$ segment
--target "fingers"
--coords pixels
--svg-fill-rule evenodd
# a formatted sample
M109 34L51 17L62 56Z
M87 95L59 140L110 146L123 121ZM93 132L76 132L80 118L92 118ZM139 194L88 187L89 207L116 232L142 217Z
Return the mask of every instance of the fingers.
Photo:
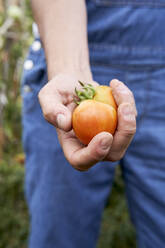
M89 169L91 166L104 159L108 154L111 147L112 141L113 140L112 135L106 132L103 132L95 136L92 140L87 147L84 147L77 139L73 134L64 133L63 131L58 131L59 137L60 142L65 156L71 165L76 169L81 171L85 171Z
M63 104L63 100L59 92L56 88L55 82L52 80L51 80L41 89L38 96L39 100L43 113L45 119L56 127L57 127L66 131L70 130L71 128L71 112L68 106L66 106Z
M134 97L132 93L125 84L121 82L116 79L115 79L110 82L110 86L112 87L112 92L114 96L116 102L118 106L118 124L117 129L114 135L113 140L112 146L109 154L107 158L111 161L116 161L121 159L124 155L128 147L131 142L136 131L136 118L137 112Z
M136 118L135 113L134 106L129 103L123 103L119 105L118 112L118 126L113 138L113 141L111 149L109 154L107 158L108 159L111 161L117 161L121 159L124 155L128 147L131 142L136 131Z
M45 85L40 91L38 95L40 104L42 109L43 113L45 119L56 127L61 129L65 131L70 131L71 129L71 125L72 113L75 106L73 99L74 99L74 94L75 88L81 87L77 79L71 76L66 75L62 74L60 74L56 76ZM97 83L89 79L88 83L90 83L94 85L97 85Z
M118 106L122 103L128 103L132 105L135 112L136 117L137 115L137 111L134 98L133 94L126 85L122 82L116 79L113 79L110 83L111 88L112 86L112 92L116 102Z

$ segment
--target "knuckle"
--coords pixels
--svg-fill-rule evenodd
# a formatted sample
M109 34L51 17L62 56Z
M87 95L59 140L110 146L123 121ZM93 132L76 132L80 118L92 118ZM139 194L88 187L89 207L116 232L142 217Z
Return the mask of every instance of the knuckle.
M49 120L50 118L51 113L49 112L47 112L43 111L43 115L46 120Z
M86 163L80 159L80 157L75 158L73 155L74 154L71 154L67 156L67 159L71 166L76 170L81 172L85 172L89 170L91 166L91 164L87 162Z
M72 154L68 154L66 157L71 166L76 170L81 171L83 171L83 169L82 169L78 160L74 158L73 154L71 153Z
M127 116L123 116L123 118L119 124L118 127L118 131L119 131L126 134L128 133L129 134L134 134L136 131L136 120L134 114L133 117L129 116L131 117Z
M80 169L79 166L80 165L76 162L78 161L73 160L71 156L67 156L69 157L67 159L72 167L77 170Z
M46 120L51 123L54 123L54 121L56 118L55 114L51 111L43 111L43 115Z
M136 128L134 126L133 128L125 129L123 130L123 134L125 137L129 137L133 136L136 132Z
M46 89L45 88L46 86L43 87L43 89L42 87L38 93L38 99L40 103L40 104L44 103L44 101L46 93Z
M127 115L123 114L122 113L121 119L122 117L122 127L124 127L124 129L129 129L127 130L132 129L136 129L136 117L134 111L134 109L132 113Z

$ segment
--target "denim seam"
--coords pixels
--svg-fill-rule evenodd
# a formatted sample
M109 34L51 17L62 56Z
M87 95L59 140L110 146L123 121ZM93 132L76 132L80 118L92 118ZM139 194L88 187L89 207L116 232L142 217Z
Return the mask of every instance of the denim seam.
M89 47L92 48L109 49L111 48L113 50L117 50L115 49L119 50L119 49L123 51L125 49L129 50L127 51L134 50L135 50L137 54L137 50L144 51L149 51L149 52L154 49L165 52L165 47L163 46L145 46L147 47L143 46L142 47L138 46L132 46L120 45L122 46L118 45L114 45L105 43L95 43L91 42L91 44L89 41Z
M101 0L103 1L97 0L93 0L93 1L96 5L103 6L120 5L129 5L131 4L133 6L142 6L142 5L157 7L163 7L161 6L165 7L165 3L159 2L150 2L150 3L146 1L141 2L125 1L124 2L118 1L119 2L111 0L110 1L106 0Z
M109 63L97 62L93 62L91 59L91 63L90 61L91 66L95 66L110 67L114 67L120 69L124 69L124 68L126 69L127 68L131 70L131 69L133 70L137 70L135 69L140 70L140 69L144 70L144 68L149 70L153 68L153 69L158 68L165 68L165 63L163 64L164 63L160 64L150 64L144 65L128 64L121 64L120 61L117 65L117 63Z

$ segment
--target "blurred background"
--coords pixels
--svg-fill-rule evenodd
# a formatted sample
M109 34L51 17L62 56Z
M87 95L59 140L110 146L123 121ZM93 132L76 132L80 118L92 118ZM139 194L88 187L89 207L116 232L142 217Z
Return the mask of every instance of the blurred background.
M21 76L24 60L26 56L29 45L33 42L32 29L33 18L31 12L30 5L28 0L0 0L0 248L26 248L27 244L29 228L29 219L28 212L24 196L24 155L21 143L21 107L20 86ZM120 167L116 172L116 176L111 197L108 201L103 216L102 226L99 240L97 248L135 248L135 235L134 230L129 219L125 197L124 188Z

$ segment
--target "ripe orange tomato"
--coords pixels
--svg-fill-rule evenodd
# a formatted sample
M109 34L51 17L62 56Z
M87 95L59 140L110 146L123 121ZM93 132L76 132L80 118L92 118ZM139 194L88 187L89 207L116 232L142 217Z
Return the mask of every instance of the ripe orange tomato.
M83 88L83 91L75 91L80 101L78 106L74 110L72 118L72 123L73 129L76 135L81 142L86 145L89 143L94 136L103 131L109 132L113 135L116 129L117 123L117 106L113 97L111 88L107 86L98 86L94 89L91 85L82 84Z
M113 96L112 93L112 88L104 85L100 85L102 86L97 86L95 90L95 94L93 98L94 100L108 104L115 108L117 111L117 106Z

